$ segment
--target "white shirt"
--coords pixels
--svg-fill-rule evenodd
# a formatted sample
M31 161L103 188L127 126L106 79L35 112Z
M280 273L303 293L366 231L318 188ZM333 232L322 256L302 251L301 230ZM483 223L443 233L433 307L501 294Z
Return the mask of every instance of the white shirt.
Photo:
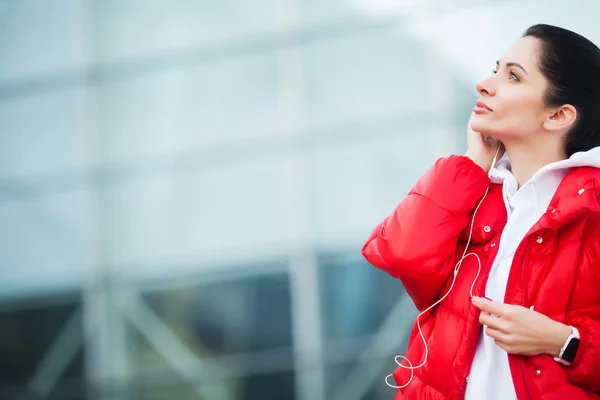
M497 302L503 303L508 279L516 249L527 233L546 211L554 194L563 178L570 168L577 166L594 166L600 168L600 146L587 152L576 153L569 159L549 164L541 169L526 183L518 190L518 184L510 170L510 166L507 156L503 157L491 173L492 183L503 183L503 195L508 217L507 222L500 239L498 253L490 271L485 291L485 296ZM474 359L471 368L465 396L465 400L513 400L517 399L509 366L507 353L482 331Z

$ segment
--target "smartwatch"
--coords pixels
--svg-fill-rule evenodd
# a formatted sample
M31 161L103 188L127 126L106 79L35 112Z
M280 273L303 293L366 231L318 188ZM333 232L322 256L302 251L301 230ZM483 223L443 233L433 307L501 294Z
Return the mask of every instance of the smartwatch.
M580 342L579 332L574 326L569 326L572 330L572 334L567 338L563 346L560 351L559 356L554 358L555 360L563 365L568 366L574 362Z

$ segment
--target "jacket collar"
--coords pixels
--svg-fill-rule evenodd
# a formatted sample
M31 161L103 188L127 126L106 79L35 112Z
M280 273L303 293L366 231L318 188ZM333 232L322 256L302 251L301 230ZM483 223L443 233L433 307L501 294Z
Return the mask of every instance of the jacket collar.
M590 213L600 212L600 169L592 167L578 167L569 171L559 185L547 209L540 219L532 228L531 233L540 229L548 229L557 230L564 226L581 218ZM477 214L473 223L471 242L481 244L492 240L505 226L507 219L502 193L502 184L492 184L488 195ZM471 220L460 236L463 241L468 240Z
M547 211L542 217L539 222L542 228L550 228L556 230L590 213L600 211L600 169L592 167L581 167L575 168L568 172L561 182L548 207Z

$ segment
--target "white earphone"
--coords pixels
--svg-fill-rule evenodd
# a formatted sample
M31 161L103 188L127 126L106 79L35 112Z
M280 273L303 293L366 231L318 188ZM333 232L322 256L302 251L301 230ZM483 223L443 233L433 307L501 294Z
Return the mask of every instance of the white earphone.
M411 362L407 357L400 355L396 355L394 359L397 365L402 368L411 370L411 376L408 382L401 386L396 386L389 383L387 379L394 376L390 374L385 377L385 383L390 387L396 389L401 389L406 387L411 383L414 376L414 370L422 367L426 363L428 356L428 346L421 329L420 320L421 316L443 301L453 289L457 276L463 261L465 259L469 256L473 256L477 259L478 265L478 272L471 286L470 292L470 296L473 297L473 289L481 271L481 260L476 253L466 253L470 244L472 236L475 216L479 208L489 192L489 185L484 195L481 199L473 212L468 239L462 256L455 266L454 271L452 284L446 294L428 308L424 310L417 316L416 321L420 336L425 346L425 353L423 361L418 366L413 366ZM496 164L498 155L501 149L502 143L499 143L487 176L491 176L492 170ZM398 362L398 358L400 358L407 361L409 365L402 365L402 361Z

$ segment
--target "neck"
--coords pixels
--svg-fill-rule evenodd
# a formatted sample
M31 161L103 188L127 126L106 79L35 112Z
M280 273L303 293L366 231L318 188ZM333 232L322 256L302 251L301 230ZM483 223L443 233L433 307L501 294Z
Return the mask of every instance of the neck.
M505 143L506 152L510 161L511 169L513 175L516 179L520 187L530 180L537 171L546 165L558 161L566 159L567 157L562 143L554 143L547 139L544 146L540 146L538 140L535 146L530 143L518 142L520 143Z

